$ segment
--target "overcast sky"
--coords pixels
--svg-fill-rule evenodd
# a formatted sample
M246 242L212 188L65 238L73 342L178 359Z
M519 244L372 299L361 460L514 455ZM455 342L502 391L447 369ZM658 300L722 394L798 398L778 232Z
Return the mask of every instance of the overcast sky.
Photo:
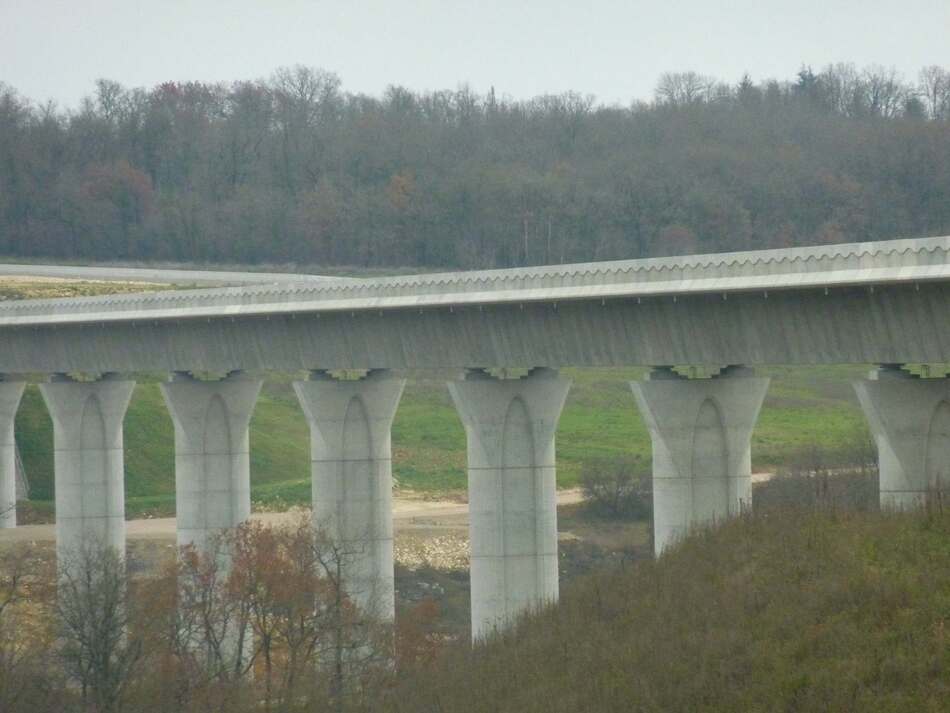
M665 71L695 70L735 82L745 71L755 78L791 78L804 62L816 68L837 61L894 66L910 80L924 64L950 65L950 0L627 0L483 0L474 3L443 0L360 1L282 0L0 0L0 79L35 101L53 100L74 107L100 77L114 79L128 86L151 86L167 80L228 80L266 77L277 67L301 63L337 72L347 90L377 94L392 83L418 90L454 88L465 82L481 93L493 85L498 93L519 98L571 89L591 94L608 103L650 98L658 76Z

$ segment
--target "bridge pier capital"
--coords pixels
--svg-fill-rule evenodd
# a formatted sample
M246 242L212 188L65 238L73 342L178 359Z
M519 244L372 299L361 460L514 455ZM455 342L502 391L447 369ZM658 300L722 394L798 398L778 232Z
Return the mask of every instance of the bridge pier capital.
M688 532L691 527L735 515L751 505L751 435L769 384L770 379L756 376L748 367L730 366L711 378L686 378L667 368L656 369L643 381L635 381L630 384L651 437L653 453L654 550L657 555Z

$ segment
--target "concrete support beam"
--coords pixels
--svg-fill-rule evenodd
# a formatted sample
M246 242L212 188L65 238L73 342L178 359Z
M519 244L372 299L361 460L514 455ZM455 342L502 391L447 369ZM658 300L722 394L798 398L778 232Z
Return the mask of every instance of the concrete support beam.
M688 532L692 526L708 523L734 515L751 505L751 435L769 384L769 378L755 377L751 368L727 367L720 375L709 379L687 379L667 369L657 369L644 381L630 384L651 436L653 451L654 550L657 555Z
M470 371L464 380L450 383L449 389L467 433L471 556L472 639L479 640L512 622L521 613L558 600L558 571L555 454L555 430L571 381L546 368L533 370L521 379L497 379L481 371Z
M891 509L913 508L924 504L928 497L946 493L950 488L950 378L922 379L892 366L872 371L866 379L853 384L878 449L880 501L882 508Z
M50 382L38 385L52 418L54 435L54 466L57 554L60 566L67 566L69 558L90 547L110 547L123 557L125 550L123 419L136 382L106 376L99 381L77 382L63 376L54 376Z
M0 381L0 529L16 527L16 449L14 433L15 417L25 385L24 382L10 381Z
M294 381L294 388L310 426L313 512L314 526L338 546L342 555L344 588L364 610L388 620L394 619L391 426L405 383L387 371L371 371L365 378L357 380L336 380L324 372L314 372L308 381Z
M234 373L219 381L202 381L182 373L176 373L170 381L161 385L163 396L174 423L175 445L177 541L179 546L193 545L200 551L207 552L214 536L247 520L250 515L249 444L248 425L262 382L241 373Z

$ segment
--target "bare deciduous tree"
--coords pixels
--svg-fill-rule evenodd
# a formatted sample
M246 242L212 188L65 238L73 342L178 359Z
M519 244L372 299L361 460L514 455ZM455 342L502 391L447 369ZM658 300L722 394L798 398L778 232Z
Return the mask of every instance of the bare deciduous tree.
M675 73L665 73L661 75L655 91L656 98L659 103L681 106L707 101L717 84L714 78L692 71Z
M58 658L68 676L80 684L83 701L93 704L96 713L117 713L124 708L125 694L145 656L142 633L133 623L139 623L137 607L143 603L130 594L124 560L111 548L88 545L73 551L67 561L60 563L55 607L59 629Z
M950 72L937 65L931 65L922 69L919 74L919 92L923 97L929 114L932 119L950 118Z

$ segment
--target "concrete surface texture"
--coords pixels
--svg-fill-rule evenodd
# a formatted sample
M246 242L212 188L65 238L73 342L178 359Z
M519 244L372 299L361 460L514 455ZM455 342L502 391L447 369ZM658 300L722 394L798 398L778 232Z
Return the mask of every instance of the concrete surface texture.
M550 369L535 369L520 379L498 379L479 371L469 372L464 380L449 383L449 389L467 433L471 558L472 639L480 639L514 620L521 613L558 599L558 570L555 459L555 431L571 382Z
M108 377L92 382L75 382L66 377L56 377L48 383L40 384L40 390L53 422L54 450L54 474L58 562L60 566L69 566L70 559L77 557L90 547L107 546L124 556L125 547L123 419L134 388L134 382Z
M950 331L932 329L932 315L950 312L950 236L942 237L685 257L371 279L15 302L0 305L0 329L6 346L0 355L0 373L96 371L439 368L689 364L950 363Z
M217 381L201 381L185 374L177 374L168 382L160 386L174 424L175 456L177 541L180 546L192 545L200 551L210 552L216 535L247 520L250 515L249 448L248 425L262 382L239 373Z
M644 381L630 384L650 434L653 448L654 547L657 554L686 534L691 527L724 519L751 505L751 435L769 384L769 378L756 377L750 368L732 367L709 379L687 379L667 369L657 369Z
M928 497L936 497L950 490L950 378L922 379L895 367L885 367L871 372L868 378L853 384L878 449L880 502L883 508L909 508L924 504Z
M313 373L308 381L294 381L294 388L310 426L313 518L315 530L327 537L342 561L344 589L365 610L389 620L394 619L393 544L391 425L406 381L384 371L375 371L360 379L338 380L323 372Z
M24 382L0 382L0 528L16 528L16 508L17 494L16 471L16 448L14 434L15 417L25 385Z

